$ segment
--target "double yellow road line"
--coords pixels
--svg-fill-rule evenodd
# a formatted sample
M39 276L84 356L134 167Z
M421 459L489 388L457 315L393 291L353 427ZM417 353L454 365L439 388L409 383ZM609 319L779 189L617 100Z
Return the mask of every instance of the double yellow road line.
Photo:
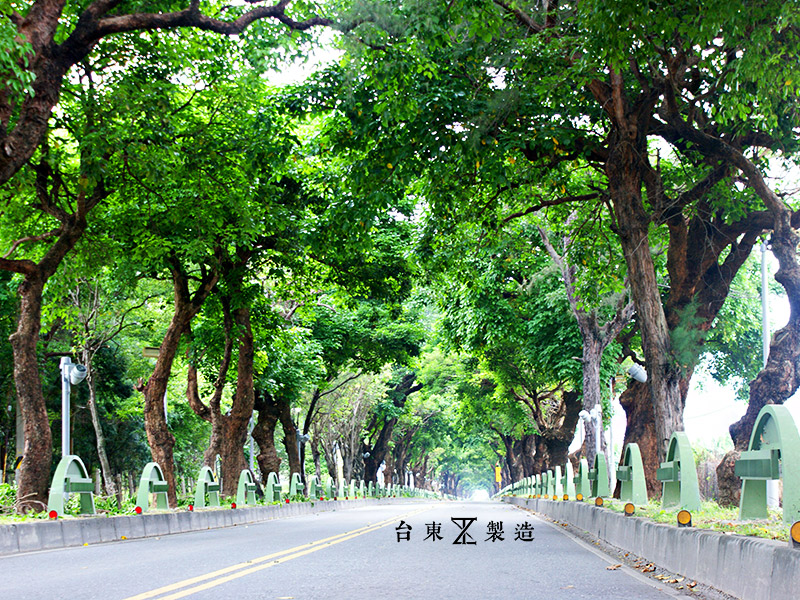
M124 600L147 600L155 598L159 600L176 600L198 592L210 589L228 582L346 541L408 518L429 509L426 507L357 529L274 553L256 558L205 574L184 580L127 598Z

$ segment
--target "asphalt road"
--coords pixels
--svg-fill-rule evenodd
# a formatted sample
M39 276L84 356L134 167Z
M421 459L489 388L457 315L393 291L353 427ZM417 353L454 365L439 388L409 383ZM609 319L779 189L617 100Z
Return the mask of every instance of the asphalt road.
M674 590L662 590L626 569L607 570L612 560L519 508L497 503L409 501L403 504L382 505L289 518L253 525L1 557L2 597L18 600L85 598L139 600L189 598L195 600L226 598L272 600L340 598L349 600L385 598L489 599L494 598L640 600L676 598Z

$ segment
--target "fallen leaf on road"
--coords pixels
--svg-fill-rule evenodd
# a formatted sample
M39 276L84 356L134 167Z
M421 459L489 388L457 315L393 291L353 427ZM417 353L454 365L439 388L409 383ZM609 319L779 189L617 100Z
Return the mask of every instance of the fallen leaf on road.
M697 582L695 581L690 582L692 583L687 584L687 587L692 588L694 588L697 584Z
M606 570L616 570L622 567L622 564L617 564L615 565L611 565L606 567Z

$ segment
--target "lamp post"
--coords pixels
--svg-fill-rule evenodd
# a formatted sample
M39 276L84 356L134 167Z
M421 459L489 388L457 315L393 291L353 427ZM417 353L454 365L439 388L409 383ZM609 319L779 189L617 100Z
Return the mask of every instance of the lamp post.
M62 386L62 458L70 454L70 395L71 385L76 385L83 381L87 375L87 370L85 366L77 364L73 364L70 357L62 357L60 363Z

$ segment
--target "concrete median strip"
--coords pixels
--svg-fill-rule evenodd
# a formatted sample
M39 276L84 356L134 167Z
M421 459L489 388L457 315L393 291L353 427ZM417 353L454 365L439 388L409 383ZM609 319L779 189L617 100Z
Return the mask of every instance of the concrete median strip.
M629 517L583 502L556 502L547 500L516 497L504 497L503 501L529 509L553 519L568 523L607 543L646 559L670 571L695 580L736 597L751 600L782 600L795 597L800 586L800 550L793 549L787 543L737 535L729 535L714 531L684 528L652 522L642 518Z
M67 518L54 521L29 521L0 525L0 556L5 555L123 540L151 537L254 523L293 516L382 504L392 504L409 500L382 498L341 501L319 501L229 509L221 509L155 513L151 512L136 516L92 517Z

